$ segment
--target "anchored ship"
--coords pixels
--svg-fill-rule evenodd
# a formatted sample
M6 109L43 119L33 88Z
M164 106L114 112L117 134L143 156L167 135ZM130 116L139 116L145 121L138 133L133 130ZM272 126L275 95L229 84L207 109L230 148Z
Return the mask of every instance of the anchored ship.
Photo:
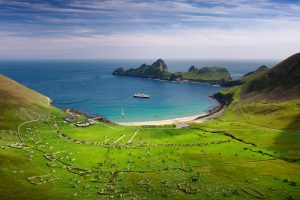
M136 93L132 96L135 98L150 98L150 95L149 95L142 93Z

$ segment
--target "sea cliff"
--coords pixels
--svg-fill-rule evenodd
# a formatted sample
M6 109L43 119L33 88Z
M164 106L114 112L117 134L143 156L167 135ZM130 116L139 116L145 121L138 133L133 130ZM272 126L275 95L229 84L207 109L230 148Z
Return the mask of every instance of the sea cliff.
M214 66L212 67L208 67L198 68L194 66L191 66L188 71L184 72L171 73L168 69L167 64L161 59L159 59L150 65L144 64L137 68L133 68L125 69L124 67L120 67L113 71L112 75L125 76L129 76L147 78L163 80L175 81L192 82L196 82L212 84L222 84L231 80L231 76L227 69Z

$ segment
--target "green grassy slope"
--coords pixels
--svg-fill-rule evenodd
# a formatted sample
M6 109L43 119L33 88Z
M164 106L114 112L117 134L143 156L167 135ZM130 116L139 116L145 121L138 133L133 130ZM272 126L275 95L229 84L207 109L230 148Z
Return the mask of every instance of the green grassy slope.
M277 102L261 100L252 101L247 99L241 99L240 96L241 86L237 86L234 88L228 89L222 92L234 92L234 100L223 115L218 119L205 124L204 126L210 128L207 130L217 130L233 136L248 143L252 143L269 150L273 151L283 159L289 159L300 160L300 99L296 99L287 101L281 101Z
M244 83L249 82L252 80L265 73L270 69L264 65L253 71L248 73L241 77L240 78L228 81L222 84L222 86L227 87L231 87L244 84Z
M3 185L0 190L2 197L10 197L15 194L16 199L55 199L59 197L63 199L104 199L108 198L117 199L210 199L256 199L255 197L246 193L244 189L252 188L271 199L299 198L298 190L299 186L289 185L294 182L299 183L300 179L299 174L300 164L287 162L281 159L275 151L259 145L255 146L236 140L222 132L226 122L221 122L220 128L214 129L214 124L198 124L186 129L175 129L169 126L153 128L141 127L139 131L130 144L127 143L139 127L125 127L100 123L86 128L77 128L69 124L65 124L59 116L48 120L43 120L24 125L21 129L21 136L28 149L18 149L12 148L0 149L1 153L9 154L24 161L19 164L10 165L6 160L6 168L0 172L3 178L15 175L13 179L20 184L13 183L12 187ZM59 179L35 185L31 184L25 179L34 176L43 176L49 174L53 175ZM30 132L25 128L31 128Z
M255 144L269 150L275 151L279 155L281 159L299 161L300 159L300 99L295 89L300 86L300 54L298 53L277 64L273 68L269 69L264 68L248 74L243 77L244 84L239 86L231 87L220 92L223 94L230 93L234 94L233 102L230 105L227 110L219 119L207 124L211 128L220 130L224 130L227 134L246 142Z
M299 98L300 96L300 52L291 56L283 61L279 63L269 70L245 84L242 91L242 98L260 98L274 100L279 100Z
M29 158L29 152L34 151L33 149L30 150L24 146L22 151L16 148L9 148L9 145L20 142L19 137L18 126L22 132L22 123L26 124L26 122L33 123L33 120L40 119L44 119L48 117L50 113L57 115L63 113L57 109L50 106L48 97L42 95L14 81L7 77L0 74L0 175L1 179L0 184L0 199L39 199L58 198L61 194L62 198L64 195L57 191L58 193L52 191L50 192L48 187L32 187L22 180L34 174L39 173L45 169L44 164L40 159ZM34 163L30 161L35 160Z
M44 116L48 113L49 105L48 98L20 84L0 74L0 116L1 118L0 129L12 128L16 128L16 127L20 122L36 118L40 116Z
M181 73L182 77L182 79L186 80L197 81L211 81L213 80L220 81L224 82L230 80L230 74L225 68L211 67L206 67L198 69L199 68L191 67L188 71L188 72Z

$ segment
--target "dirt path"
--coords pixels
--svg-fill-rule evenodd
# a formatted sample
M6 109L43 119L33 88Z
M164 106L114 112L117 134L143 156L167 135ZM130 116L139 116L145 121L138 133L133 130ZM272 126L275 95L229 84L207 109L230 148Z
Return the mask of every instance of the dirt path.
M139 131L140 129L140 127L138 127L138 128L130 139L127 143L128 144L130 144Z
M123 139L126 135L123 135L120 137L111 144L114 144Z

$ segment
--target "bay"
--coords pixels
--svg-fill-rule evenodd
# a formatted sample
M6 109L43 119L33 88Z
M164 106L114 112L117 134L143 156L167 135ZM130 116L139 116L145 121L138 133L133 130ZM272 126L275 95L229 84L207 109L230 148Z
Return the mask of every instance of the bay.
M217 105L217 102L208 96L223 88L203 84L183 83L145 79L140 78L115 76L111 75L112 71L117 67L121 66L130 67L137 67L144 63L150 64L155 60L45 60L36 60L0 60L0 73L5 75L49 97L53 100L53 105L61 109L72 108L93 115L102 115L114 122L131 122L161 120L196 115L205 113L210 109ZM233 77L237 77L255 69L264 64L268 66L274 65L277 61L267 60L179 60L165 60L171 72L186 71L192 64L198 67L207 66L213 66L226 67L231 73ZM137 92L143 92L150 95L151 99L136 99L131 96ZM126 116L121 117L122 107Z

